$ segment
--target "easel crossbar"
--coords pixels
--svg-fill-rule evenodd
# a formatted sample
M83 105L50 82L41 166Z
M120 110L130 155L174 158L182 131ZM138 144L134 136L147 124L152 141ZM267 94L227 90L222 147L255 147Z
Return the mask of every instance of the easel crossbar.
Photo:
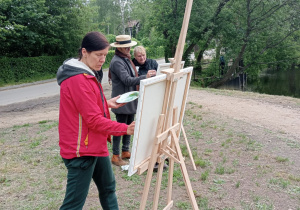
M157 144L159 144L167 138L168 138L169 135L171 135L170 132L170 130L174 130L176 131L180 129L180 123L179 123L175 124L175 125L171 127L167 130L163 132L156 137L157 139L156 145Z
M175 161L175 162L180 164L180 161L175 157L167 151L163 149L164 150L161 150L164 154Z

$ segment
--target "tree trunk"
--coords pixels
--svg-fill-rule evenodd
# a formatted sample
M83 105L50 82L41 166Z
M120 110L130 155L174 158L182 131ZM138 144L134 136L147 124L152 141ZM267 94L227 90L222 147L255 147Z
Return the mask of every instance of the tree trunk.
M184 60L185 61L190 54L195 45L195 43L191 43L185 51L183 55L182 60Z
M239 62L243 56L244 53L247 45L247 43L244 43L244 44L241 49L241 50L238 55L230 69L228 70L222 79L214 82L210 85L208 86L211 88L216 88L224 84L229 80L231 79L232 75L236 74L235 73L235 71L238 67Z
M253 29L251 25L251 13L250 4L251 0L247 0L247 27L246 31L245 36L243 39L243 43L244 42L238 55L230 69L228 70L222 79L214 82L210 85L209 86L209 87L214 88L218 87L222 85L226 82L231 79L231 77L235 74L235 70L238 68L239 64L240 61L243 56L248 43L249 38L251 33Z

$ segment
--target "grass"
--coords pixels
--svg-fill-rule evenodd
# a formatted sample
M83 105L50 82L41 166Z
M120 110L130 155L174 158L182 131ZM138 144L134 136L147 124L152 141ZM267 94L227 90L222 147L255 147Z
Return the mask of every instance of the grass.
M202 173L201 174L201 179L202 181L206 181L207 180L209 175L209 171L207 170Z
M200 157L195 157L194 160L196 166L200 166L202 168L206 168L209 164L210 166L210 162L207 160L203 159Z
M282 163L288 162L290 160L287 158L281 157L277 157L275 158L277 162Z
M285 202L284 197L288 198L289 204L295 209L300 206L300 176L291 156L287 153L283 156L269 152L265 143L256 134L250 135L245 131L238 130L228 122L202 112L202 106L192 102L187 104L184 125L197 169L195 172L192 168L190 159L184 141L180 140L180 144L187 168L189 176L199 209L207 210L220 209L224 210L247 209L273 210L275 206ZM0 157L0 202L4 209L58 209L64 196L66 180L66 170L59 153L57 130L57 121L42 120L36 123L27 123L0 130L0 144L1 148ZM141 175L136 174L130 177L118 167L113 166L117 182L117 192L121 209L138 209L146 177L146 172ZM179 165L175 163L173 177L173 193L174 205L172 209L191 209L191 204L187 195L183 176ZM95 185L92 182L85 209L100 209ZM168 185L168 171L163 173L159 204L159 209L164 209L166 202L166 193ZM296 146L292 147L288 143L298 143L294 140L278 137L276 132L272 133L266 130L264 134L287 143L286 148L296 150ZM155 172L152 178L149 196L146 209L150 209L152 205L153 194L157 178ZM107 144L110 151L111 151L111 144Z
M276 179L277 178L272 178L272 180L271 178L269 182L271 185L275 185L281 187L283 189L285 189L291 184L289 180L286 180L282 178Z

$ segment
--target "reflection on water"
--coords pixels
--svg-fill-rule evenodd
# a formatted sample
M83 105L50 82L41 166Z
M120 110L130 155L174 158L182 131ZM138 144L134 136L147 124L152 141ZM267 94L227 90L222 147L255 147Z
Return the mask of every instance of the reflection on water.
M263 72L257 80L253 81L252 81L248 78L247 90L250 91L268 94L273 95L279 95L290 96L298 98L300 98L300 69L299 67L291 70L283 71L269 71Z

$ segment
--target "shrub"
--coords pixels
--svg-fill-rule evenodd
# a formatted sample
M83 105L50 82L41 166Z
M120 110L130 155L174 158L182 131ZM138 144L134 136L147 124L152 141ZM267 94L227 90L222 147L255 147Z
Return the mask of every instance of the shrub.
M58 68L62 63L66 59L60 56L41 56L39 57L30 57L16 58L12 58L4 57L0 58L0 84L3 84L11 82L17 82L24 81L28 78L33 78L42 77L45 75L53 75L55 77Z

